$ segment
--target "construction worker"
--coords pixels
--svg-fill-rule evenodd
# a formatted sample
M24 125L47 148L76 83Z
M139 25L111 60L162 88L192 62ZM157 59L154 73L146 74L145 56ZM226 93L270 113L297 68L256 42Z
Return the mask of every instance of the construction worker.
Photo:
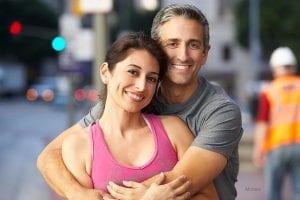
M253 161L257 167L264 167L265 173L265 181L267 200L278 200L282 199L282 188L286 175L290 174L292 188L294 192L294 199L300 200L300 77L296 75L296 71L297 61L295 55L289 47L279 47L272 52L269 63L271 68L274 79L262 90L259 101L254 138Z

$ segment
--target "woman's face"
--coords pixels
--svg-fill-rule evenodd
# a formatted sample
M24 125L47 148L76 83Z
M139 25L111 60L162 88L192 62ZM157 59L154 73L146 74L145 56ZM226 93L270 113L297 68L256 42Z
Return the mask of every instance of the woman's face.
M156 90L156 86L158 82L159 72L159 64L156 58L146 50L132 50L129 53L127 58L116 64L113 71L107 73L107 103L112 103L125 110L128 112L138 112L145 107L150 103L154 94Z

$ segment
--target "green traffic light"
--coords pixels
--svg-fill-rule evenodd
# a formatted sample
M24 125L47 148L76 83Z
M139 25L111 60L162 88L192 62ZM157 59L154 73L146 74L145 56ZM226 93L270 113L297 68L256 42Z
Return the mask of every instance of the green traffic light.
M52 48L56 51L63 51L66 47L66 41L63 37L59 36L55 37L52 41Z

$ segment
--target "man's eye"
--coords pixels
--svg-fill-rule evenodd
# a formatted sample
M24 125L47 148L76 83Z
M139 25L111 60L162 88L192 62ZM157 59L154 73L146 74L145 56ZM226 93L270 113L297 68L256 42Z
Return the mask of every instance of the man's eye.
M201 45L197 42L193 42L189 44L189 47L192 49L197 50L201 48Z
M178 44L174 42L170 42L166 44L166 47L171 48L177 48L178 46Z

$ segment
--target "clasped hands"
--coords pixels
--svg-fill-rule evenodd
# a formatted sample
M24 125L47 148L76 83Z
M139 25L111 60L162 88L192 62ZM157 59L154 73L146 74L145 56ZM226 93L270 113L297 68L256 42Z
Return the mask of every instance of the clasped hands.
M165 184L162 184L165 178L165 176L162 172L157 179L149 187L144 184L131 181L123 181L123 186L118 185L112 182L111 181L107 187L110 194L103 195L103 200L158 200L156 199L165 200L183 200L190 199L191 195L189 191L190 185L191 187L191 183L186 176L181 176L170 182Z

